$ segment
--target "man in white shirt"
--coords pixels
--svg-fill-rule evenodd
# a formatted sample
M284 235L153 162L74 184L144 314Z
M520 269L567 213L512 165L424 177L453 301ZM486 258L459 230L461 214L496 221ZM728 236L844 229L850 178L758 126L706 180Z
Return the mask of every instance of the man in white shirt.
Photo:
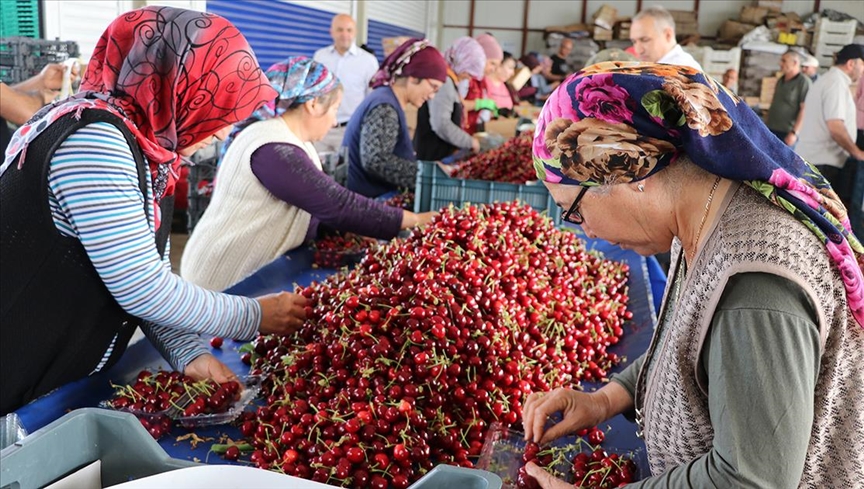
M843 201L849 204L857 164L853 160L864 160L864 152L856 146L855 140L857 128L855 104L850 87L861 79L864 72L864 44L851 44L843 47L836 55L835 65L813 83L806 96L804 104L806 108L796 151L801 157L817 167L828 180ZM857 210L861 203L854 202L851 208Z
M688 53L683 50L676 40L674 19L668 11L663 6L654 6L642 11L633 18L630 30L630 39L633 44L637 57L642 61L655 63L679 65L692 67L702 71L701 65Z
M330 33L334 43L315 52L314 60L324 65L340 80L344 89L342 101L337 113L337 127L330 131L323 140L315 144L319 153L332 152L338 151L341 145L345 127L351 116L370 90L369 82L378 69L379 65L376 57L357 46L355 42L356 26L354 19L346 14L338 14L332 20Z

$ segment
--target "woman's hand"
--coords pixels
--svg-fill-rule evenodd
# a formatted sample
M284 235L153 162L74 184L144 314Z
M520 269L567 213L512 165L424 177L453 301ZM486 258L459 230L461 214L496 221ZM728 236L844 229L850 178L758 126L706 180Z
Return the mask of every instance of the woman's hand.
M259 332L263 334L289 335L301 327L306 318L305 307L308 301L303 297L297 294L286 292L275 293L257 298L262 310L262 317Z
M480 151L480 142L478 138L474 137L472 137L471 150L475 153L479 153Z
M188 364L184 370L184 374L189 376L196 380L211 379L219 383L223 383L231 381L239 382L237 375L224 364L211 354L207 353L197 357Z
M415 213L408 210L404 211L401 225L401 229L410 229L428 224L438 213L433 211L421 213Z
M547 393L533 393L527 398L523 411L523 425L526 439L543 444L548 443L560 437L574 433L580 429L596 425L608 418L606 405L600 392L589 394L565 388L559 388ZM564 415L562 420L547 430L545 428L547 418L556 412L560 412Z
M537 465L533 462L528 462L525 467L527 474L534 478L542 489L572 489L573 485L569 484L562 480L558 479L542 468Z

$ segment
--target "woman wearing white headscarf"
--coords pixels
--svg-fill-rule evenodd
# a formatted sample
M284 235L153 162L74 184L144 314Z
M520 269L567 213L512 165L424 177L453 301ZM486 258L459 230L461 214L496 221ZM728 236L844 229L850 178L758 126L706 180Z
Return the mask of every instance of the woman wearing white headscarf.
M439 160L448 156L461 149L479 150L479 141L466 131L463 126L465 119L464 100L471 79L478 80L483 79L486 62L486 55L480 43L471 37L460 37L443 53L448 66L448 78L433 99L425 103L419 110L413 144L419 160Z

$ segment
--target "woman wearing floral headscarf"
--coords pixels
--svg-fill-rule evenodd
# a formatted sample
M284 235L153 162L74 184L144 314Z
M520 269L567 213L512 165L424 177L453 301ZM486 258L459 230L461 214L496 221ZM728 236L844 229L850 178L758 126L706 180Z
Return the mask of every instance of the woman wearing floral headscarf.
M447 65L441 54L424 39L410 39L399 47L384 60L381 68L370 83L373 90L355 111L347 126L343 144L348 149L349 169L347 187L352 190L366 196L375 197L400 189L414 189L416 183L417 161L404 112L408 104L418 108L432 98L447 78Z
M243 119L275 95L243 35L228 21L216 15L166 7L147 7L123 14L110 24L97 44L78 94L41 111L14 135L0 173L0 225L3 229L0 313L2 360L0 364L0 415L65 383L105 369L116 362L139 324L173 367L197 378L211 377L221 382L235 376L209 353L200 334L252 339L258 332L289 334L303 322L305 299L286 293L255 299L213 293L190 284L171 273L167 243L174 190L181 155L188 156L213 138L226 135L231 125Z
M393 238L400 230L426 223L431 217L431 213L417 214L380 203L345 189L323 172L313 142L322 139L336 122L336 115L342 95L341 83L321 64L303 56L290 58L273 66L265 73L279 95L236 128L226 146L212 200L187 243L181 263L181 275L192 282L213 290L222 290L244 278L264 265L316 235L319 223L333 228L379 238Z
M861 242L850 230L847 212L824 177L776 138L741 100L702 73L686 67L617 62L594 65L568 78L552 95L541 112L534 144L536 170L569 220L591 235L647 255L672 249L672 267L658 324L649 350L598 392L583 393L565 389L529 395L524 411L526 438L547 441L623 413L634 412L648 451L652 475L637 487L857 487L864 478L864 290ZM546 489L565 485L531 463L526 469ZM547 415L562 410L563 422L545 430Z
M418 112L417 123L413 141L417 157L422 160L439 160L451 155L459 149L468 149L479 152L480 142L464 130L463 123L465 116L463 99L467 94L470 81L483 79L486 62L486 56L481 44L471 37L460 37L443 53L448 65L448 78L434 98L425 103Z

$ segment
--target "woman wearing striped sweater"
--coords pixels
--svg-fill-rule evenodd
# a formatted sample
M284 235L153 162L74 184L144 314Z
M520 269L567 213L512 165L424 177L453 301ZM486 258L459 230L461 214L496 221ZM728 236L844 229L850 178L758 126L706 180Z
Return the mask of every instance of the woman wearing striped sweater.
M258 332L288 334L302 323L305 300L287 292L255 299L215 293L191 284L171 273L167 241L180 155L189 155L276 96L242 34L226 20L215 15L165 7L147 7L124 14L110 25L97 45L78 94L44 109L14 135L0 171L0 253L2 298L0 302L0 414L4 414L65 383L102 370L115 363L138 325L174 367L196 378L232 379L234 373L209 354L200 334L252 339Z

